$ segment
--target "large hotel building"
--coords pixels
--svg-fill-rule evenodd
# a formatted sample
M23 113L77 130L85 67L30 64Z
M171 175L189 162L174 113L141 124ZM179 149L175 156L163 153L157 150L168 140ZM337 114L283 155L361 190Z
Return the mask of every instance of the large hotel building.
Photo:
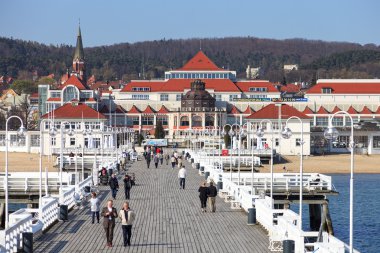
M153 137L154 130L158 122L162 123L169 141L180 144L189 138L189 133L209 129L218 129L227 124L235 124L242 125L249 121L256 129L260 125L267 129L267 135L259 139L253 136L253 128L243 142L246 147L262 148L269 145L270 128L268 120L272 122L272 130L275 136L274 146L282 155L296 155L300 153L301 123L297 121L290 121L288 126L293 130L293 138L286 140L281 138L280 131L289 117L296 116L300 118L304 128L304 152L307 156L312 153L325 152L349 152L350 118L341 114L334 116L333 123L341 133L335 142L327 142L323 137L323 130L327 127L329 118L336 111L347 111L355 122L355 136L356 152L374 154L380 154L380 79L364 80L360 79L354 80L340 79L318 80L317 84L308 89L300 90L295 98L287 96L279 86L265 80L238 80L235 71L220 68L202 51L197 52L184 66L165 72L163 80L133 80L125 84L119 89L102 90L92 89L85 79L86 68L81 35L79 30L73 62L72 72L67 74L66 81L55 89L48 85L39 85L39 112L43 119L53 119L58 128L61 121L70 122L72 128L78 132L77 136L65 139L65 147L88 146L89 140L83 133L85 129L93 131L91 148L99 148L106 142L107 134L104 130L104 125L122 127L126 126L147 137ZM45 134L44 144L59 147L58 141L53 141ZM50 122L46 120L44 127L45 132L49 132ZM38 137L28 136L32 139Z

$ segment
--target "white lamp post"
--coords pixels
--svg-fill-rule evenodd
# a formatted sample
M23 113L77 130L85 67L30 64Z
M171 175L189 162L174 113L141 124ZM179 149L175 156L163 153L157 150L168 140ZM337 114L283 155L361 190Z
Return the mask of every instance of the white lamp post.
M6 129L5 144L6 148L5 157L5 203L5 229L7 229L9 225L9 206L8 179L8 147L10 139L8 139L8 126L9 120L13 118L17 118L21 123L21 125L17 133L20 136L24 136L26 131L26 129L24 128L22 119L20 117L13 115L15 116L10 116L6 121Z
M355 145L354 140L354 126L353 119L351 115L345 111L339 111L335 113L329 118L328 128L324 131L324 135L326 139L330 140L334 140L338 138L339 134L339 132L333 127L332 122L333 118L337 115L339 114L343 114L349 117L351 121L351 127L350 146L351 150L350 163L350 214L349 221L350 219L349 237L349 241L350 253L353 253L353 202L354 198L353 193L354 189L354 149Z
M270 124L271 140L271 161L270 167L271 179L270 193L271 201L271 206L272 210L274 208L273 191L273 132L272 121L265 119L260 122L260 128L256 131L256 135L260 138L262 138L264 135L264 131L262 127L262 123L265 122L269 123Z
M301 147L300 160L300 176L299 195L300 193L299 200L299 230L302 231L302 217L303 211L302 207L303 203L303 144L304 146L303 124L302 120L299 117L295 116L290 116L286 121L286 126L282 132L282 136L284 139L288 139L292 136L292 132L290 128L288 128L288 124L289 120L293 119L297 119L300 122L301 126L301 139L300 143Z

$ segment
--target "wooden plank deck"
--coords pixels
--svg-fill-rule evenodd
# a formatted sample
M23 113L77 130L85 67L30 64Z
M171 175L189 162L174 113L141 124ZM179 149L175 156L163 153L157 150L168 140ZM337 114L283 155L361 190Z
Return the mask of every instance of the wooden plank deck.
M178 169L173 170L164 164L157 169L151 163L151 168L147 170L145 160L133 163L128 173L135 172L137 185L132 188L130 206L136 213L136 220L134 225L131 244L127 252L246 252L268 252L268 238L264 230L259 226L248 226L246 213L239 210L231 210L229 204L225 203L218 196L216 203L218 210L214 213L200 213L200 203L197 190L203 178L197 174L196 170L191 167L189 163L185 162L188 174L185 190L179 189L177 175ZM35 252L124 252L121 225L117 220L112 248L106 247L105 235L102 224L91 224L89 206L81 210L74 210L69 213L69 221L56 224L50 230L35 241L34 246ZM119 210L124 202L123 184L120 184L120 190L114 203L115 207ZM102 207L110 197L109 187L100 187L102 203Z

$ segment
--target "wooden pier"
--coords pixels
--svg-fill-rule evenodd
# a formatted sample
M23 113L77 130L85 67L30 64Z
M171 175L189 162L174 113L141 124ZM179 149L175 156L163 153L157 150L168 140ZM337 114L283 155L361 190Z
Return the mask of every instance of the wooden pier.
M199 176L196 169L191 168L190 164L185 162L187 170L186 190L179 189L177 174L179 169L172 170L169 165L160 165L157 170L151 162L151 168L147 170L145 160L133 163L128 173L136 173L136 184L131 191L130 207L136 212L136 220L133 228L132 243L127 252L269 252L268 247L269 241L266 233L259 225L247 226L247 214L243 211L230 209L230 204L217 197L217 211L213 213L200 213L200 203L197 190L204 177ZM92 224L88 204L82 209L74 210L69 213L69 221L57 223L43 235L35 239L34 246L35 252L124 252L121 224L118 220L116 224L113 249L106 247L105 235L102 224ZM114 203L116 208L120 209L124 200L124 188L119 177L120 190ZM99 188L103 207L110 196L109 187L103 186Z

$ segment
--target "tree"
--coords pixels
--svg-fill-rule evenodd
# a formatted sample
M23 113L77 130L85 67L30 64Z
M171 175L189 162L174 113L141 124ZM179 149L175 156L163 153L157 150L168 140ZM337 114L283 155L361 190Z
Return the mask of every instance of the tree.
M20 94L24 93L25 94L31 94L38 91L38 87L33 81L25 80L17 80L12 83L11 88L12 89L17 93Z
M140 133L139 132L138 139L138 144L141 148L142 141L144 140L144 136Z
M161 122L159 120L158 123L156 125L155 131L154 135L156 139L161 139L165 138L165 132Z
M231 127L227 125L227 126L224 127L224 133L225 131L224 140L225 146L227 149L228 145L230 145L231 139L230 135L227 133L230 131Z

